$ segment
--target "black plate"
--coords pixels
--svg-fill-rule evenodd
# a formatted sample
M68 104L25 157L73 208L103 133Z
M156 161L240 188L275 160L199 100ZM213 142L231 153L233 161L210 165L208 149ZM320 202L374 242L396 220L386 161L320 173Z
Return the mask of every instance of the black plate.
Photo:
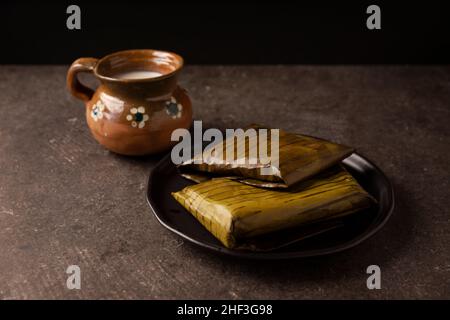
M343 226L299 242L281 249L268 252L255 252L229 249L225 247L213 236L184 208L171 196L171 192L178 191L192 183L179 175L175 166L172 162L169 154L150 172L147 191L147 200L155 216L163 226L189 241L205 248L228 255L250 258L265 259L282 259L308 257L335 253L355 246L376 233L386 222L392 213L394 206L394 193L390 182L380 169L359 154L353 154L343 161L344 167L355 177L362 187L372 195L379 203L364 214L355 214L345 218Z

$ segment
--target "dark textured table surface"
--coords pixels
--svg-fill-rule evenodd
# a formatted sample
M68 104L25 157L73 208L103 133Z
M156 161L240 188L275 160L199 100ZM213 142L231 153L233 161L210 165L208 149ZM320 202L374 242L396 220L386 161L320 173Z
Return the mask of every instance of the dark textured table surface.
M449 193L450 97L450 67L364 66L286 66L186 67L180 81L192 94L195 119L203 119L205 127L234 128L255 122L326 138L353 146L381 167L394 183L397 204L393 217L379 233L356 248L334 255L303 260L262 262L237 260L214 255L185 242L162 227L152 215L145 199L147 175L159 158L154 156L138 159L119 156L106 151L92 139L85 122L83 104L71 97L65 89L66 66L0 66L0 237L0 298L231 298L450 298L450 197ZM382 274L382 290L368 290L366 268L372 264L380 265ZM66 268L72 264L81 266L82 290L68 290Z

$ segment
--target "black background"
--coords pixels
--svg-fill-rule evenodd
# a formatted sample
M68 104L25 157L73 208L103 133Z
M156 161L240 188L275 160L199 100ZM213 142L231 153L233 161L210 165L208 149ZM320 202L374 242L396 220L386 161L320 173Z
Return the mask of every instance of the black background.
M418 317L429 317L431 313L443 313L448 309L449 301L432 301L428 300L422 301L392 301L385 300L371 301L355 300L351 301L345 300L338 301L326 300L317 301L309 300L278 300L274 301L262 300L241 300L237 301L215 300L200 301L196 300L154 300L88 301L75 300L69 301L1 301L0 305L3 312L8 310L12 314L28 316L32 312L51 319L77 319L84 318L88 315L101 318L112 317L123 319L133 318L144 315L148 319L234 319L284 319L313 317L320 319L329 319L337 317L344 317L348 319L385 319L387 314L394 312L400 314L403 318ZM210 314L208 318L200 316L181 316L177 315L178 308L185 306L205 306L220 310L223 304L234 306L245 304L252 305L259 304L272 305L273 313L269 315L222 315L218 313Z
M109 1L7 2L0 2L0 33L1 39L0 64L67 64L82 56L100 57L113 51L135 48L152 48L174 51L182 55L189 64L306 64L310 63L331 64L398 64L437 64L450 62L450 13L442 1L431 0L418 2L404 1L330 1L296 2L217 1L213 2L200 1L168 2ZM66 7L71 4L80 5L82 15L82 30L67 30L66 25ZM371 4L378 4L381 9L382 30L367 30L366 25L366 7Z

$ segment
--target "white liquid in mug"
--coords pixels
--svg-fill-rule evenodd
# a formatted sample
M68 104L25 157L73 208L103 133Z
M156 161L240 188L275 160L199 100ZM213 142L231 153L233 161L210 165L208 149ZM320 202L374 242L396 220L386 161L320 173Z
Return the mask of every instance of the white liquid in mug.
M121 79L145 79L158 77L162 75L162 73L152 71L144 70L133 70L135 71L130 71L119 73L114 75L114 78Z

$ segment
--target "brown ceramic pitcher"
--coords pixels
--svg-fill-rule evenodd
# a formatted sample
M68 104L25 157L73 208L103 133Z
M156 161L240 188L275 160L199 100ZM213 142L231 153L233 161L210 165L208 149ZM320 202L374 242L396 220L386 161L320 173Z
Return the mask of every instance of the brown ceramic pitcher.
M88 125L93 135L97 141L108 149L120 154L131 155L141 155L155 153L166 150L173 144L170 139L172 131L178 128L189 128L192 120L192 112L191 103L186 91L177 84L177 77L183 65L183 60L179 55L168 52L153 50L130 50L113 53L100 59L90 58L80 58L73 62L67 73L67 86L72 95L84 101L86 105L86 116ZM101 83L95 91L79 82L77 75L81 72L92 72Z

